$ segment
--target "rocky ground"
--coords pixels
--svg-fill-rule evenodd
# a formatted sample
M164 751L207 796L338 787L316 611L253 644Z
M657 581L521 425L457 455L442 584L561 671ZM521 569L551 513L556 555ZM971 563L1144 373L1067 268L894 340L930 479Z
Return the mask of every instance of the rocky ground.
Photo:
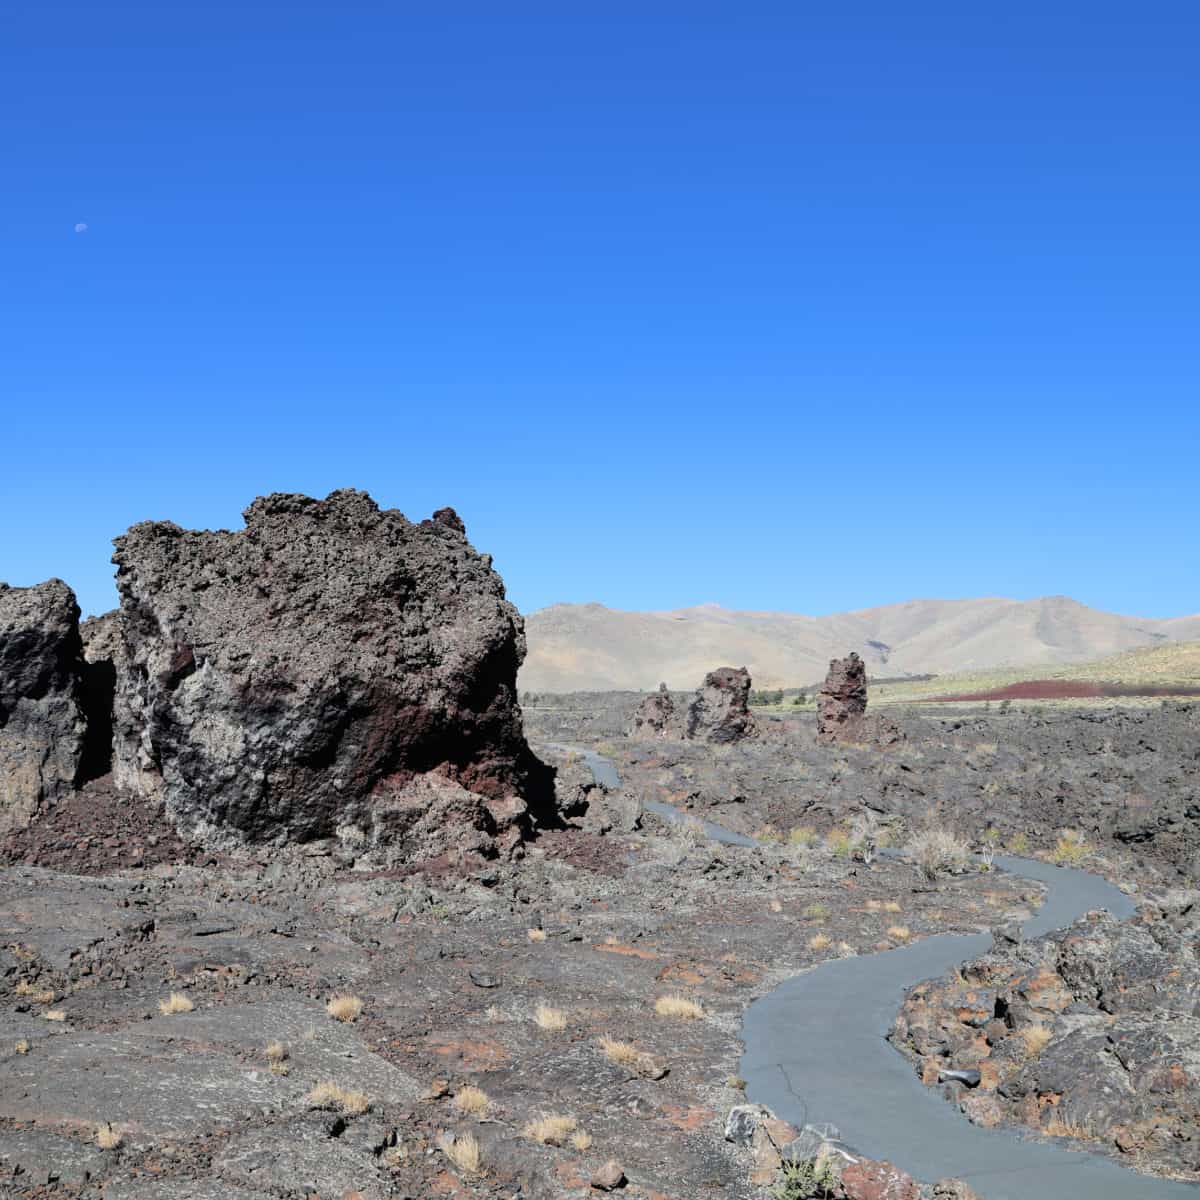
M362 870L338 840L241 857L159 853L180 848L172 836L150 846L153 813L131 814L111 790L92 788L91 824L8 841L0 893L0 1161L14 1196L217 1197L585 1196L617 1161L627 1195L655 1198L764 1197L780 1178L768 1147L725 1140L726 1116L740 1102L737 1029L746 1003L788 976L833 955L866 952L938 930L985 928L1029 908L1037 895L1000 877L975 874L929 886L902 862L857 863L840 849L764 843L754 848L720 848L638 812L628 796L597 794L571 757L548 750L535 715L535 746L563 767L564 791L591 795L590 810L530 844L522 860L486 863L466 879L429 869ZM362 1000L361 1013L346 1021L328 1014L329 998L344 993ZM698 1015L661 1015L654 1005L664 996L698 1004ZM567 1119L538 1132L529 1124L546 1116ZM479 1168L470 1170L470 1139L478 1145Z

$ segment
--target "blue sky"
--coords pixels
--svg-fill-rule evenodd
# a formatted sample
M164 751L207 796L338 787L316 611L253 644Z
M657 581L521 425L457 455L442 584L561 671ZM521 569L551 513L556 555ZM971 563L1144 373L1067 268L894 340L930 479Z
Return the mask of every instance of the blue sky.
M235 527L254 494L358 486L415 519L451 503L526 611L563 599L649 609L701 602L818 613L929 596L1069 594L1094 606L1159 617L1200 610L1197 485L1200 282L1200 9L1193 3L1004 4L606 3L90 3L14 0L0 27L0 576L24 585L57 573L77 588L85 612L113 604L109 540L135 520L163 517L191 527Z

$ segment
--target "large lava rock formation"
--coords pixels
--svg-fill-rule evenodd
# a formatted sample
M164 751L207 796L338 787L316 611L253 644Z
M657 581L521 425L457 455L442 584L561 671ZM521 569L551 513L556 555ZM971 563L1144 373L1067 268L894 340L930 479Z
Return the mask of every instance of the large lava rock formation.
M53 579L31 588L13 588L0 583L0 831L27 825L45 805L72 791L85 764L86 720L83 708L81 644L78 623L80 613L72 590L60 580Z
M185 836L215 845L247 841L281 843L335 835L361 846L419 839L424 851L511 849L520 842L530 806L536 819L552 816L552 785L525 741L516 695L516 674L525 652L523 624L490 560L473 550L453 509L415 525L396 510L382 511L366 493L343 489L322 500L280 493L253 501L241 531L191 532L169 522L141 522L115 541L121 607L111 651L116 675L114 769L117 785L161 802Z

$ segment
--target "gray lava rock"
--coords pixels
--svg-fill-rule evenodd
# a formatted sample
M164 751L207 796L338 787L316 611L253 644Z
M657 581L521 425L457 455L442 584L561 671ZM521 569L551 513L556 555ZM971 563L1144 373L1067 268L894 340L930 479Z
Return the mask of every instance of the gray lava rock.
M765 1114L763 1108L757 1104L735 1105L728 1114L724 1131L725 1140L740 1145L750 1145L753 1140L754 1133Z
M82 657L78 622L80 613L73 591L61 580L53 579L33 587L16 589L0 583L0 831L27 826L45 804L71 792L79 780L83 763L86 724L81 691Z
M686 738L720 744L736 742L755 737L758 731L755 720L748 707L751 678L746 668L722 667L708 674L688 708L685 731Z
M524 738L514 683L526 648L522 623L488 557L475 553L452 509L416 525L394 510L382 511L366 493L343 489L322 500L280 493L253 501L241 531L191 532L165 521L136 524L114 543L120 604L114 768L118 785L161 801L184 835L212 845L307 840L337 834L364 845L412 845L423 856L463 849L512 851L530 818L551 819L554 809L551 774L532 754Z
M678 723L674 702L665 682L662 682L658 691L647 696L636 709L628 731L631 737L654 737L665 738L679 735Z

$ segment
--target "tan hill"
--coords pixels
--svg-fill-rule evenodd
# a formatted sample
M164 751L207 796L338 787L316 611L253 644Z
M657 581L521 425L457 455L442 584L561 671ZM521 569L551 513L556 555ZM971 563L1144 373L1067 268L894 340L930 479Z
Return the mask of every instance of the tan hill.
M747 666L757 687L804 686L822 678L831 658L857 649L875 676L942 674L1012 667L1046 667L1085 661L1173 641L1200 638L1200 614L1169 619L1138 618L1102 612L1057 595L1027 601L993 598L958 600L919 599L900 604L818 617L787 613L734 611L713 604L664 612L625 612L595 604L550 606L525 617L529 652L519 679L521 689L540 691L651 689L664 680L674 689L695 687L706 672L719 665Z

